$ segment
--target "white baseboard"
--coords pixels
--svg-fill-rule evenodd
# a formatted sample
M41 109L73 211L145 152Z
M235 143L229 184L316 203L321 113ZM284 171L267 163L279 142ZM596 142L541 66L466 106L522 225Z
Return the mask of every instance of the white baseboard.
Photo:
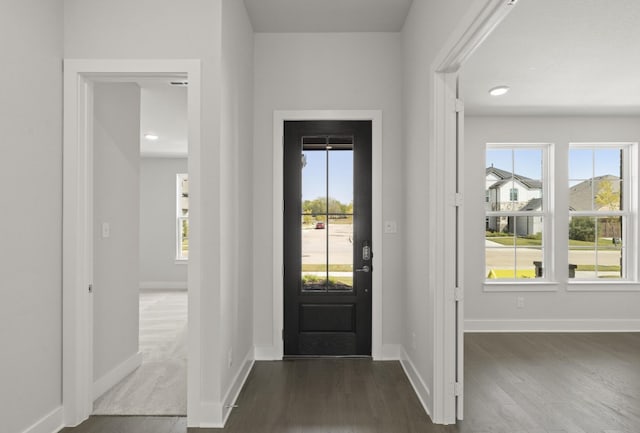
M394 360L401 360L401 356L402 346L398 344L382 344L382 354L380 360L385 361Z
M254 359L253 355L254 350L250 350L246 355L241 368L239 369L226 394L223 401L223 420L222 427L224 427L242 389L251 371L254 364Z
M62 406L60 406L23 431L22 433L56 433L60 431L64 426L64 411Z
M142 362L142 353L138 352L117 366L94 382L93 387L93 397L94 401L110 389L140 366Z
M257 361L263 361L282 360L282 356L276 353L276 347L269 345L256 345L254 348L254 359Z
M140 290L187 290L187 281L144 281L139 283Z
M640 332L640 319L561 319L545 320L539 319L517 320L470 320L465 320L464 328L466 333L483 332L593 332Z
M431 412L427 402L430 401L430 390L415 367L415 366L404 348L400 345L401 360L400 358L401 365L419 400L428 416L431 418Z
M200 410L201 418L199 428L224 428L233 407L252 369L254 362L254 348L247 353L240 369L239 369L229 387L223 399L222 403L210 402L202 402Z

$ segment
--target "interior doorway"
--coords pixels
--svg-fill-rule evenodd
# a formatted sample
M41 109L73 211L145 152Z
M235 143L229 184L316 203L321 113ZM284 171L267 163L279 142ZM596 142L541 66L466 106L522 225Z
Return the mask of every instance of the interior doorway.
M199 193L200 171L197 163L200 147L200 62L196 60L65 60L64 174L63 303L63 400L66 426L77 425L92 413L94 397L94 337L93 333L94 313L93 288L94 244L97 240L93 233L109 234L111 228L100 223L98 228L94 220L94 175L93 108L94 88L97 83L125 83L147 78L177 77L189 81L188 94L188 116L189 157L188 164L192 190L190 200L196 209L191 211L189 232L192 242L189 254L188 296L189 300L188 335L185 339L189 368L187 372L187 415L189 423L197 425L200 421L195 407L200 405L200 324L199 303L191 301L200 297L199 260ZM117 315L118 309L114 307L112 314Z
M284 289L285 295L284 356L371 356L372 235L371 121L328 121L286 121L284 127Z
M93 415L187 415L187 290L189 199L188 192L187 81L180 77L156 78L138 78L131 82L95 83L93 95L94 239L93 283L94 391Z

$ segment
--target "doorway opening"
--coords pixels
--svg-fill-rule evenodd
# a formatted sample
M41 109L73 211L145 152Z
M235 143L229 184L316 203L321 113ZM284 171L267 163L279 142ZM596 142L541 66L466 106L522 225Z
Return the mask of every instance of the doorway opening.
M284 299L285 305L284 356L371 356L371 293L373 248L371 238L371 121L328 121L286 121L284 127Z
M200 62L195 60L65 60L64 147L63 290L63 402L65 417L64 424L68 426L78 425L92 413L96 388L94 381L94 346L96 342L94 334L94 246L106 239L115 238L119 230L106 219L96 222L94 213L94 184L97 166L93 164L95 151L94 132L99 128L94 119L94 100L96 88L105 83L135 83L140 80L169 79L177 77L189 83L187 88L188 160L187 165L191 183L189 236L191 241L189 252L189 271L187 276L188 328L183 337L189 367L186 373L186 410L188 422L194 426L200 423L199 412L195 409L200 406L200 316L198 300L200 296L199 206L200 174L198 159L200 148ZM135 369L135 364L140 362L140 355L136 353L117 366L115 373L109 376L114 383L119 381L114 377ZM173 201L171 212L172 237L176 234L175 192L168 191ZM124 305L118 304L105 310L116 318ZM115 171L106 174L108 186L122 173ZM123 190L139 190L138 181L130 181ZM139 304L131 303L125 307L139 313ZM140 281L136 277L135 286L137 300ZM175 173L170 183L176 188ZM138 123L137 141L141 136ZM139 160L139 152L131 158ZM175 249L171 256L175 260ZM170 243L175 248L176 241ZM140 203L135 202L136 210Z
M187 415L187 323L188 193L187 86L183 77L137 78L130 82L99 82L94 84L93 115L93 184L94 235L93 286L94 415Z

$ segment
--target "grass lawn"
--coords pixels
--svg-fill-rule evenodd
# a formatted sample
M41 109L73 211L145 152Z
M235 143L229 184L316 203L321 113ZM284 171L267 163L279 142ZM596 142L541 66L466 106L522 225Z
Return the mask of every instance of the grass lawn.
M499 270L490 269L490 270L487 276L488 279L510 279L535 278L535 270L518 270L514 272L514 270L504 269L497 269Z
M536 239L531 239L520 237L515 237L515 244L518 246L541 246L543 241ZM506 246L514 246L514 237L486 237L486 239L499 244Z
M542 241L538 239L532 239L521 237L515 237L515 245L520 246L542 246ZM505 246L514 246L514 238L510 236L508 237L503 236L491 237L487 236L486 239ZM581 249L595 246L595 242L574 240L569 239L569 243L570 249ZM611 239L600 238L598 241L599 250L607 249L608 250L617 250L620 248L613 245ZM572 247L581 247L579 248L570 248Z
M598 271L600 272L604 272L611 271L620 272L620 266L618 265L599 265L598 267ZM578 265L576 269L578 271L590 271L592 272L596 270L596 269L595 265Z

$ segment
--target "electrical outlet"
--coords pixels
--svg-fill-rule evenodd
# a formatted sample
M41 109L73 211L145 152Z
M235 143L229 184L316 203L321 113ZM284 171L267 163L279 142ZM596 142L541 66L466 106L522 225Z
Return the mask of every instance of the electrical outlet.
M516 302L517 308L520 309L524 308L524 297L517 297Z

